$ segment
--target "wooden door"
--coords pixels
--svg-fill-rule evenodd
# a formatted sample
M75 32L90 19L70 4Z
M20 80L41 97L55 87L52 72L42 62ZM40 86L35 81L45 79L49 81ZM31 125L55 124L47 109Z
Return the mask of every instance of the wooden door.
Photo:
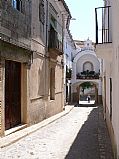
M21 123L21 63L10 61L7 60L5 63L5 128L8 129L13 127Z

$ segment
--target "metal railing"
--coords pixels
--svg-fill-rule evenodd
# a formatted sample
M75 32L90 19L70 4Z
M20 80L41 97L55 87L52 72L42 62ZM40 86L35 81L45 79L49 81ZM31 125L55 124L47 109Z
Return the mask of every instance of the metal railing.
M91 72L84 71L83 72L77 73L76 78L77 79L99 79L100 75L100 72L90 71Z
M111 6L107 6L105 7L101 7L95 8L95 12L96 24L96 44L102 43L100 44L106 43L110 43L112 42L111 27L111 13L110 15L111 10Z

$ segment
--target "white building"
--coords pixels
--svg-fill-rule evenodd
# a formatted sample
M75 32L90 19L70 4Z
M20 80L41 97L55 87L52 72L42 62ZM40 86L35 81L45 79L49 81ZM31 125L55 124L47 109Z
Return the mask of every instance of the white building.
M119 109L119 0L104 0L104 7L102 7L96 8L96 52L97 56L103 59L103 79L102 77L103 85L103 89L102 93L104 110L104 116L105 116L109 131L111 139L113 145L114 155L115 159L119 159L119 113L118 115ZM101 14L99 13L102 13L102 19L99 18ZM99 29L102 28L102 30Z
M65 103L68 102L72 101L71 100L71 81L72 65L72 55L75 54L76 50L76 47L71 34L68 27L65 29L64 40L64 95Z
M72 85L72 101L75 102L79 101L80 95L80 85L85 82L90 82L94 84L95 85L96 93L96 102L100 103L101 101L101 95L102 97L101 88L101 81L100 76L102 71L101 64L101 60L97 58L96 53L95 55L94 47L91 40L88 39L88 40L84 42L84 44L83 46L82 44L83 42L79 41L75 41L77 48L77 52L73 57L73 62L72 79L71 81Z

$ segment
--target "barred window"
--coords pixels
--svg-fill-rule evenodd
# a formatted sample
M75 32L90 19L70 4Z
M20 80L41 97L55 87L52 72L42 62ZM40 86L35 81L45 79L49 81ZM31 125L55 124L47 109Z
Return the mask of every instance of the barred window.
M22 12L22 0L12 0L12 4L13 8L17 9L18 11Z
M45 18L44 5L44 0L40 0L39 7L39 19L43 25L45 22Z

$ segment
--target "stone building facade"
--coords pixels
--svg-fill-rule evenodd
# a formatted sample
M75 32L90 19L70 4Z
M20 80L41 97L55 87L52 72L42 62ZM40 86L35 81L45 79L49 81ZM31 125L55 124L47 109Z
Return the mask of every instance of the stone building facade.
M68 27L67 29L66 27L65 31L64 44L64 94L65 104L68 103L72 102L71 101L71 83L72 67L72 55L75 54L76 50L76 47L73 39L71 34Z
M6 1L2 0L0 3L0 15L1 13L0 22L0 66L1 72L0 77L1 75L0 82L0 99L1 103L0 110L1 108L0 133L2 135L4 135L5 130L20 124L23 123L27 123L27 104L28 98L26 89L27 90L28 90L27 86L27 80L28 76L29 66L32 62L31 40L31 6L30 1L26 1L22 2L22 7L21 9L21 4L15 3L13 2L15 1Z
M70 12L64 0L59 1L43 0L28 0L24 1L18 0L6 0L8 1L1 0L0 3L0 56L0 136L4 136L6 131L7 130L20 125L24 127L37 123L53 115L62 111L64 103L64 96L63 98L64 91L63 84L64 86L63 52L63 47L64 27L66 27L64 24L64 19L71 18Z

